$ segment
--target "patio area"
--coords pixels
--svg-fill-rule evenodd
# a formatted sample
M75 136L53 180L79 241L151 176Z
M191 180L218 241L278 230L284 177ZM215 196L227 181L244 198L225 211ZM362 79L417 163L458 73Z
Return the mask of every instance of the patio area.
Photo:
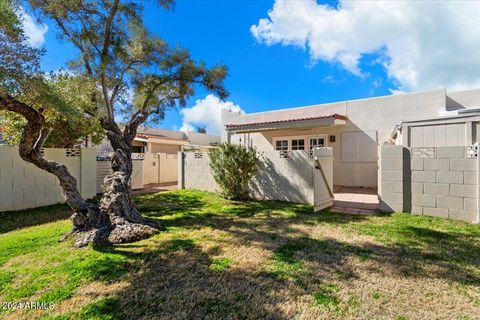
M365 215L373 215L377 213L379 202L377 189L375 188L354 187L334 186L334 205L331 209L332 212Z
M134 190L133 189L132 194L136 195L141 194L148 194L160 192L173 190L177 190L178 188L178 182L168 182L166 183L157 183L147 184L141 189Z

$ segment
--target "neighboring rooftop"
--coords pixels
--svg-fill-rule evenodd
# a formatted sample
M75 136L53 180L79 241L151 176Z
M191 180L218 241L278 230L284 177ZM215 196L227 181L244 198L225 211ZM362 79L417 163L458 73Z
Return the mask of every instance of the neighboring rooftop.
M188 142L192 145L207 146L214 146L220 144L220 138L219 136L203 133L191 132L187 132L171 130L156 128L149 128L143 127L138 129L137 137L144 139L148 139L148 138L165 140L178 141L184 141Z

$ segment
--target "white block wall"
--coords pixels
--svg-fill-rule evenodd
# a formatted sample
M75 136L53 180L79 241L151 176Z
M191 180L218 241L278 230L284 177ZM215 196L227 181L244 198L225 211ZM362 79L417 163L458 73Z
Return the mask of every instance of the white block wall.
M108 175L112 173L111 164L110 160L97 160L96 163L97 170L96 181L96 193L103 193L103 187L104 178ZM132 162L132 190L143 188L143 160L139 159L133 159Z
M257 174L252 180L250 184L250 193L253 198L261 200L277 200L301 203L313 204L314 200L313 169L313 160L309 158L305 151L295 151L289 152L289 157L281 157L279 151L267 151L265 152L260 152L260 159L259 170ZM203 190L213 192L220 191L210 170L208 153L201 153L185 152L183 158L179 156L179 188Z
M256 199L263 200L278 200L299 203L314 204L314 190L313 161L305 151L292 151L288 153L288 157L282 157L280 152L276 151L261 152L259 168L257 175L252 180L250 184L251 196Z
M179 170L181 175L183 174L183 186L184 187L180 186L180 188L202 190L212 192L218 192L219 189L215 181L211 172L209 164L210 160L207 152L185 152L183 155L183 170ZM182 161L182 157L179 157L180 166ZM179 179L180 182L182 179Z
M27 209L65 202L58 180L55 176L29 163L22 160L19 155L17 147L0 146L0 211L6 211ZM55 161L65 165L76 179L81 195L85 198L91 198L95 196L96 192L96 152L94 148L78 149L64 149L50 148L44 150L44 157L48 160Z
M479 161L475 147L456 146L448 147L406 148L400 146L382 146L381 172L380 209L384 211L410 212L415 214L444 217L478 223L480 219L478 202L479 198L478 168Z

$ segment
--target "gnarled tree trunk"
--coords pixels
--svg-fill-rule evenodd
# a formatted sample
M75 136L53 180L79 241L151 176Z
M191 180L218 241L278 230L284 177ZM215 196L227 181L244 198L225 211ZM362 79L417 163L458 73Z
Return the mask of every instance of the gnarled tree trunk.
M109 240L113 243L118 243L129 242L139 240L150 236L158 230L159 222L142 217L132 202L131 182L132 170L132 159L131 144L136 134L137 124L131 121L122 132L116 123L105 118L101 120L102 125L107 131L107 136L114 150L113 156L111 162L113 173L107 176L104 180L104 193L100 202L100 209L108 214L112 225L112 230L109 236Z

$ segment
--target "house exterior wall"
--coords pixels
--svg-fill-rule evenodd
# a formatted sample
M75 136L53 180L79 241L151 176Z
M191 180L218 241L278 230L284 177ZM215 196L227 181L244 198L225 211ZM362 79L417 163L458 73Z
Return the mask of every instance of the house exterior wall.
M32 164L24 161L20 158L17 147L0 146L0 211L20 210L55 204L65 202L58 180L54 175L38 168ZM85 198L93 198L96 194L96 150L92 148L78 149L67 149L49 148L44 150L44 157L49 160L55 161L65 165L71 174L76 178L81 195Z
M480 105L480 89L472 89L474 90L469 90L454 92L449 92L446 99L446 109L449 110L467 109L478 108Z
M325 133L336 136L336 142L332 147L334 151L334 185L378 187L378 163L352 162L342 161L342 132L366 132L377 131L377 144L380 145L389 140L393 129L402 119L423 118L438 114L439 110L446 110L446 93L444 89L416 93L395 95L369 99L364 99L305 107L242 115L226 111L222 111L222 124L237 124L267 121L285 120L306 117L313 117L335 113L346 115L348 119L347 124L343 126L322 127L318 128L318 133ZM293 130L283 131L277 131L272 130L258 133L250 133L249 139L246 143L243 137L243 143L256 147L258 151L267 150L273 150L272 137L279 135L294 135L299 133ZM231 143L239 143L239 140L244 134L230 136L223 126L222 141L231 141ZM381 151L377 149L377 158ZM315 132L317 128L311 130Z
M176 154L181 150L181 146L179 145L160 144L156 143L148 143L148 153L159 153Z
M380 195L380 210L390 212L410 212L415 214L444 217L478 223L479 219L478 201L479 197L479 170L478 147L465 147L459 146L451 147L407 148L400 146L382 146L381 170L382 188Z
M453 110L454 115L450 112L442 113L442 116L428 119L423 119L412 121L406 121L402 123L400 137L396 138L402 143L396 143L409 147L430 147L453 146L468 146L479 142L479 133L480 116L478 112L455 113Z

